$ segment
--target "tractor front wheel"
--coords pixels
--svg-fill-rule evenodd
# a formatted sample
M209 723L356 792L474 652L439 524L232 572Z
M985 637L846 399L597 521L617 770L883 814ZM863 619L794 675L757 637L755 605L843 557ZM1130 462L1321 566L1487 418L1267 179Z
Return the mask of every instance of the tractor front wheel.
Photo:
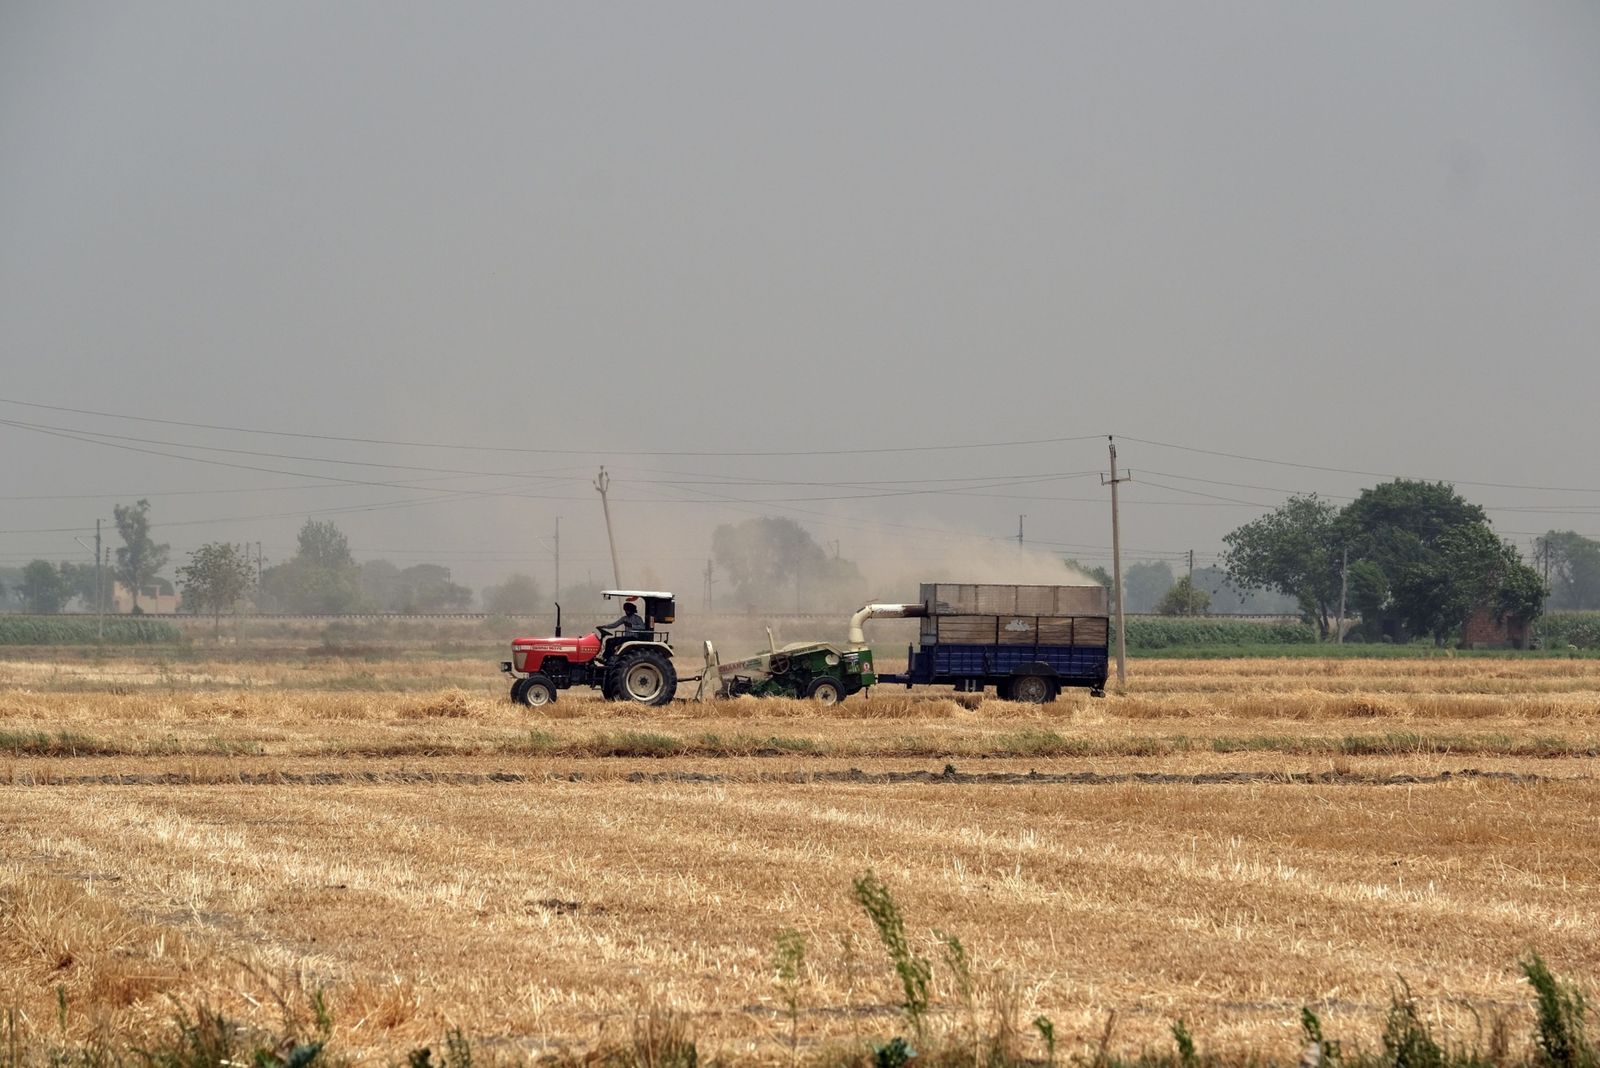
M645 648L627 656L617 664L608 680L617 698L657 707L670 703L675 695L677 680L676 672L669 657L659 650Z
M554 703L557 696L557 689L550 678L541 674L534 674L519 682L521 689L520 702L528 707L539 708Z
M807 687L806 696L824 706L833 706L839 704L843 699L844 695L842 686L838 680L830 677L820 677L813 680Z

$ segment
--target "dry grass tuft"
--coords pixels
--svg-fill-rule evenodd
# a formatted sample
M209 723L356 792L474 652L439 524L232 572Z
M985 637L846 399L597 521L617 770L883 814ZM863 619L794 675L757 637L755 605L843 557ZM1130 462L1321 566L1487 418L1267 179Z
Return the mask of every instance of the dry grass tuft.
M411 701L400 710L400 717L410 719L443 718L461 719L468 718L483 718L486 713L486 700L481 695L471 695L459 690L450 690L418 700Z

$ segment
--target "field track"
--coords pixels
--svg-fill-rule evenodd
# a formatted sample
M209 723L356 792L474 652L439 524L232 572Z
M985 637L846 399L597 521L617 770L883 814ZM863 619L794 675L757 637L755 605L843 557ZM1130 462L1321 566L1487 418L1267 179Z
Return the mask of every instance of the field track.
M547 718L511 706L484 665L438 658L404 665L318 660L266 665L0 662L0 1004L55 1027L61 989L69 1036L106 1024L136 1033L162 1024L173 1004L203 998L241 1018L271 1022L308 990L326 988L341 1049L393 1058L457 1025L491 1049L527 1053L619 1040L643 1006L687 1012L704 1049L784 1061L786 1032L769 964L777 931L792 925L809 940L799 1023L803 1048L894 1033L895 984L849 889L855 875L874 869L901 902L914 942L937 962L934 929L959 935L973 959L985 1006L1054 1018L1066 1051L1089 1052L1115 1008L1119 1048L1161 1044L1180 1015L1206 1049L1295 1056L1299 1006L1311 1003L1342 1036L1372 1042L1394 983L1405 978L1439 1027L1470 1039L1479 1019L1528 1017L1515 961L1531 947L1592 989L1600 967L1600 664L1592 661L1144 661L1127 695L1035 706L888 690L823 713L801 701L678 703L656 715L567 693ZM935 966L936 1026L954 1028L964 1018L948 970Z

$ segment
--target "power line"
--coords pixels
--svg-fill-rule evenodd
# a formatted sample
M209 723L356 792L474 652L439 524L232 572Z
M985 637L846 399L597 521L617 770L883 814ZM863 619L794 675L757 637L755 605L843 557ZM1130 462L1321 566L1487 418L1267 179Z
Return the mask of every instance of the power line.
M468 476L511 477L557 477L541 472L495 471L446 468L409 464L397 464L255 450L154 439L75 428L0 419L0 425L33 431L84 435L96 439L107 439L111 442L130 442L199 451L293 461ZM564 471L572 468L560 468L555 470Z
M1142 484L1172 491L1205 498L1210 500L1238 506L1245 506L1270 510L1274 506L1255 502L1212 494L1154 482L1146 478L1141 478Z
M305 462L329 463L436 472L462 476L519 478L546 481L573 481L570 477L538 472L474 471L376 463L200 445L86 431L0 419L0 425L105 447L223 467L267 473L312 478L340 484L397 488L401 483L278 469L169 452L143 447L147 445ZM753 503L789 501L816 502L960 492L953 490L919 489L850 494L748 499ZM969 478L958 481L975 483L970 489L997 488L1058 480L1082 475L1072 472L1030 477L1000 476L992 482ZM564 495L501 492L489 494L522 499L577 501L587 498ZM477 496L489 491L441 488L439 492ZM662 485L688 487L688 483L661 481ZM656 484L634 480L633 485ZM695 503L689 498L675 503ZM772 485L787 484L774 479Z
M999 448L1054 444L1096 439L1104 435L1088 435L957 444L814 450L710 450L701 451L649 449L639 450L609 449L604 450L546 449L384 439L283 431L186 421L45 404L0 397L0 403L102 418L111 418L215 431L389 446L544 455L598 456L603 454L629 456L736 457L780 457L881 454Z
M1457 485L1550 492L1564 492L1600 494L1600 489L1589 487L1564 487L1440 478L1427 478L1411 475L1401 475L1390 472L1377 472L1301 463L1181 445L1124 435L1123 440L1132 441L1151 446L1245 461L1333 473L1388 479L1403 478L1412 480L1445 482Z

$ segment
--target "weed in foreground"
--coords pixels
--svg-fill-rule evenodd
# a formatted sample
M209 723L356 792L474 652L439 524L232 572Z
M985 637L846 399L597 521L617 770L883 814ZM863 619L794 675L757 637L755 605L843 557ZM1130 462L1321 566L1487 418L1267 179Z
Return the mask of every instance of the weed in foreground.
M1183 1068L1194 1068L1199 1063L1195 1044L1184 1020L1180 1018L1173 1024L1171 1031L1177 1051L1179 1065Z
M1400 992L1393 997L1382 1036L1385 1061L1394 1068L1444 1068L1449 1059L1444 1048L1436 1041L1419 1015L1408 985L1402 981Z
M902 1010L913 1032L920 1042L923 1035L924 1019L928 1009L931 968L927 960L913 952L908 941L903 917L888 888L873 872L867 871L853 882L854 896L875 927L901 983L904 997Z
M1342 1052L1339 1041L1327 1039L1324 1034L1320 1019L1309 1007L1303 1007L1301 1011L1302 1030L1307 1043L1307 1052L1315 1051L1315 1063L1322 1065L1335 1065L1340 1061ZM1302 1057L1301 1064L1305 1063L1307 1058Z
M777 934L773 963L777 984L784 1002L789 1022L790 1063L794 1064L797 1058L798 1036L799 996L806 951L805 937L795 928L784 928Z
M1537 1063L1545 1068L1595 1068L1597 1061L1596 1053L1586 1033L1586 1005L1583 996L1576 988L1557 979L1536 951L1520 964L1536 996L1536 1042L1538 1054Z
M1032 1026L1040 1036L1046 1050L1048 1068L1054 1068L1056 1057L1056 1037L1054 1023L1048 1016L1040 1014L1032 1022Z

